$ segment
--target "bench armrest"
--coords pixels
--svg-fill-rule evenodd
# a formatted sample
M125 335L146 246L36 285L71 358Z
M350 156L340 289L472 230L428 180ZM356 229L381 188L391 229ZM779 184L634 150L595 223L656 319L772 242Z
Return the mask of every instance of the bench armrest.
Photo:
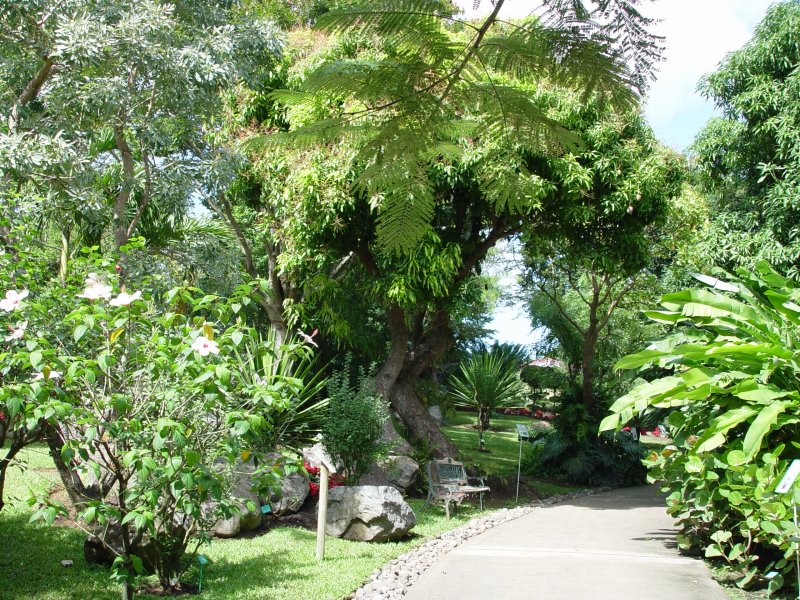
M488 478L485 476L476 476L472 477L473 476L466 478L469 480L467 481L474 480L479 481L481 486L485 486L485 480Z

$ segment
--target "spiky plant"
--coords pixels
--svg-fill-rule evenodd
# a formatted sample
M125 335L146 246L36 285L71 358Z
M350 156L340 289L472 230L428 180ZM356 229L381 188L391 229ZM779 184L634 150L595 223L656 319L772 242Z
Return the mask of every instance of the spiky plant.
M506 355L501 352L479 352L473 354L460 365L460 372L450 377L450 393L456 405L471 407L477 409L478 449L484 449L483 433L490 427L490 413L499 407L521 401L524 397L524 386L520 378L517 365L510 361Z

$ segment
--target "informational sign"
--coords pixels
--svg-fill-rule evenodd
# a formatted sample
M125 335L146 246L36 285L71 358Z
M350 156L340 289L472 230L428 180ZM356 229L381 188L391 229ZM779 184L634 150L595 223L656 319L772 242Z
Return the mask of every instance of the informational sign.
M528 441L530 438L530 434L527 427L523 424L515 424L518 432L518 441Z
M800 459L794 459L776 488L774 492L782 494L789 492L793 485L797 477L800 473Z

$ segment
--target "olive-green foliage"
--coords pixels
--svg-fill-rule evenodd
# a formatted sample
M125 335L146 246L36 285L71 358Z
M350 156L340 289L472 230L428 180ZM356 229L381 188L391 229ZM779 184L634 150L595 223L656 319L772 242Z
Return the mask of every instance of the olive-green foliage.
M348 357L342 370L332 374L327 382L328 396L328 414L324 421L322 432L324 445L332 459L343 466L347 481L351 485L356 485L361 477L375 461L385 455L390 447L382 441L383 426L388 418L388 413L383 403L370 389L370 382L364 371L360 369L354 383L351 379L350 359Z
M800 125L800 2L796 0L774 3L756 29L752 39L741 49L728 55L717 70L701 82L700 89L722 109L723 116L711 120L695 141L693 148L703 188L712 194L716 217L705 250L724 267L751 266L759 259L767 259L780 270L794 274L798 267L798 234L800 230L800 212L795 201L800 193L800 142L796 133Z
M673 326L671 334L640 352L623 358L616 366L622 369L642 369L655 379L638 385L614 403L601 428L608 431L653 408L672 408L669 419L674 445L650 456L651 476L664 482L670 514L677 516L682 527L682 547L704 547L708 557L724 557L741 575L740 585L752 584L772 569L785 573L793 567L789 559L798 549L791 539L797 532L791 521L791 494L779 496L770 494L790 459L800 456L795 440L800 432L800 367L796 359L800 344L800 285L779 275L766 263L759 262L754 273L739 269L737 277L727 275L724 280L698 276L710 289L692 289L663 296L661 309L646 312L651 319Z
M523 368L520 375L522 380L529 385L533 393L535 400L540 400L544 398L547 392L565 389L567 385L567 375L564 369L559 367L529 366Z

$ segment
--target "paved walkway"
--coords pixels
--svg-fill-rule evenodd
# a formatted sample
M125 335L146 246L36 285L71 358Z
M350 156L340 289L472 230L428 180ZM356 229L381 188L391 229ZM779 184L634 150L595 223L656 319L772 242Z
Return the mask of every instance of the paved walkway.
M679 555L675 545L672 519L665 513L663 501L652 486L621 489L581 498L540 509L491 529L459 546L431 567L409 589L405 600L596 600L636 598L651 600L727 600L727 595L713 579L703 562Z

